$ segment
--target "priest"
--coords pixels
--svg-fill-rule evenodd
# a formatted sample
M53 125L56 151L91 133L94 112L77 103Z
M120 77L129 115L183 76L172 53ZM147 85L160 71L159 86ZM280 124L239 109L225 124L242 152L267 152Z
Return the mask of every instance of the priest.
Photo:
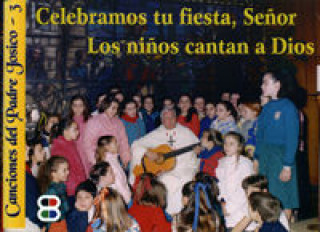
M152 152L148 152L147 149L156 147L163 144L167 144L174 150L182 148L200 142L191 130L177 123L176 118L176 113L174 109L169 109L165 108L161 113L161 119L162 125L152 132L137 140L131 146L133 156L131 161L129 181L132 185L136 177L133 173L134 166L141 164L141 160L144 155L147 155L149 159L155 159L155 154ZM167 212L172 215L179 213L183 207L182 202L182 188L184 184L192 180L199 168L199 162L196 153L198 153L200 148L196 146L196 148L188 152L182 154L176 157L176 166L170 171L161 173L158 177L160 181L164 183L168 191L167 200Z

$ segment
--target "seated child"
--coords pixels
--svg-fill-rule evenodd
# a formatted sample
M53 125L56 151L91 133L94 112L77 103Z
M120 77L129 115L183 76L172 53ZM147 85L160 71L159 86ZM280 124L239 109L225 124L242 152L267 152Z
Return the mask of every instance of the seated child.
M213 129L208 129L210 130L204 130L202 138L200 139L201 143L201 146L204 148L198 156L201 160L200 161L200 172L208 173L210 175L214 177L216 176L216 172L215 171L218 165L218 160L224 156L223 152L222 151L222 145L223 141L221 133Z
M97 193L104 188L107 187L111 186L115 181L114 173L112 168L108 162L98 162L100 163L96 163L91 169L90 174L90 180L95 184L97 189Z
M50 223L46 223L46 227L49 232L67 232L66 216L69 210L69 207L65 182L67 181L69 174L69 165L67 159L63 157L59 156L54 156L49 159L45 164L40 167L38 178L39 183L40 191L43 195L53 195L58 196L61 202L60 209L61 214L59 220L56 222Z
M111 231L134 232L141 232L140 227L136 220L128 214L125 205L124 201L120 194L116 191L110 188L105 188L100 191L99 195L95 198L94 202L95 206L95 211L93 223L91 223L86 232L107 232Z
M166 198L167 192L165 186L159 181L155 177L155 176L149 173L145 173L138 177L134 185L133 190L134 194L133 199L133 203L129 210L129 214L133 216L138 222L141 228L141 232L151 232L149 231L158 232L167 232L171 231L171 223L167 221L164 211L165 206L166 208Z
M86 230L91 220L93 215L89 215L92 210L94 210L93 202L96 195L96 187L93 183L92 181L88 180L79 184L76 189L75 195L76 199L75 203L75 207L67 216L67 220L68 232L86 232Z
M195 231L203 232L208 231L221 231L221 227L220 218L218 213L216 209L217 203L218 188L214 181L212 177L206 174L201 173L195 178L199 180L189 182L184 185L182 192L183 197L182 199L184 207L180 214L176 215L173 220L172 227L172 232L181 231L186 231L190 232Z
M280 214L281 212L280 201L269 193L265 192L253 192L249 197L249 214L251 218L259 224L259 232L288 232L285 228L279 221Z
M242 187L246 193L247 196L250 196L252 193L257 192L268 192L268 182L267 178L261 175L251 175L244 179L242 183ZM231 232L242 232L250 223L255 224L250 217L244 217L234 228ZM282 225L288 230L286 231L290 231L289 224L284 212L282 211L280 215L279 221L283 224ZM256 228L259 225L255 225Z
M115 178L114 182L110 187L117 190L122 196L127 204L130 202L131 198L131 192L129 187L128 184L127 178L123 169L120 164L119 160L118 145L116 138L113 136L103 136L98 139L97 145L96 158L97 163L101 162L102 161L108 162L112 168Z

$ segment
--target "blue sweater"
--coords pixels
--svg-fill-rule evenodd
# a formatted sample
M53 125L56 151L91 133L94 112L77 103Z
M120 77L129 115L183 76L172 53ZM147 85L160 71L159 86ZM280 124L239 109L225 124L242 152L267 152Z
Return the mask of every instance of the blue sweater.
M156 111L149 115L144 108L143 110L142 108L141 112L145 126L146 130L146 133L148 133L152 131L160 125L160 113Z
M43 223L38 219L37 214L38 209L37 202L37 201L40 196L40 192L38 187L36 178L31 174L27 172L26 173L26 200L25 204L26 208L26 217L30 219L29 220L41 227L43 226Z
M73 209L67 216L67 222L68 232L86 232L88 225L89 225L88 220L88 212L83 212L76 210L78 209Z
M210 127L213 121L217 118L216 116L213 118L212 119L207 116L203 118L200 123L200 131L199 138L201 138L203 134L203 131L207 129L210 129Z
M121 118L121 120L123 123L125 127L128 138L129 145L130 145L136 140L140 138L145 135L146 131L144 123L139 117L135 123L129 122Z
M295 156L298 144L299 128L299 118L297 109L291 101L285 98L281 99L273 100L268 103L264 106L262 111L258 118L257 132L256 137L256 149L255 153L254 158L257 159L259 155L261 145L265 144L269 144L282 145L285 147L285 153L282 161L284 166L293 166L295 162Z
M262 226L259 230L259 232L288 232L284 227L279 221L275 222L264 222Z

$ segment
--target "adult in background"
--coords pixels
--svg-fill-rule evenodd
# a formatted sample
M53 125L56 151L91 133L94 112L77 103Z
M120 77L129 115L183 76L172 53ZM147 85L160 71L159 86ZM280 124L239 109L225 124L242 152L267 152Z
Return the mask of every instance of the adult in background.
M279 71L268 72L263 76L262 91L263 96L272 98L263 108L261 113L258 118L258 122L256 139L256 150L254 156L255 160L254 167L261 174L266 176L269 182L269 191L275 196L280 199L285 211L288 221L291 217L292 209L298 208L299 204L297 178L296 171L296 155L298 146L299 128L299 117L297 109L289 97L292 97L296 89L296 83L294 78L290 73L285 70L277 70Z

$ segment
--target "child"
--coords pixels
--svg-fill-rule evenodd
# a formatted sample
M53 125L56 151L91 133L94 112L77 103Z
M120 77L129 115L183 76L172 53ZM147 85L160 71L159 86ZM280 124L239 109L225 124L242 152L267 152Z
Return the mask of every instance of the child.
M53 128L59 123L60 119L60 117L56 114L50 114L47 116L47 120L44 127L41 131L39 137L40 135L41 142L44 149L45 149L46 159L49 159L50 157L51 145L53 134Z
M289 97L294 98L296 82L293 76L286 70L278 70L280 71L268 72L263 76L262 91L263 96L268 97L272 99L265 105L258 119L256 150L254 156L255 161L254 164L255 170L267 177L269 184L269 191L280 200L285 210L288 219L291 220L292 209L299 208L298 186L297 181L296 159L299 137L299 115L297 109Z
M202 96L196 96L194 99L194 105L193 105L197 112L199 120L201 121L205 116L205 107L206 103L204 97Z
M104 100L107 96L107 94L105 93L102 93L98 94L96 101L96 106L95 104L96 110L91 113L91 116L94 116L99 114L100 112L101 114L100 109L101 105Z
M87 232L107 232L111 231L128 232L141 232L139 225L136 220L127 213L123 200L120 194L110 188L104 188L95 199L95 205L96 209L93 222L88 228Z
M88 103L85 97L81 95L76 95L71 98L69 112L69 119L73 120L77 123L79 131L79 135L77 141L76 139L76 144L78 152L80 156L81 161L84 168L85 170L86 176L87 178L90 170L90 164L84 152L83 145L83 137L85 126L90 116L90 112Z
M37 216L37 200L40 195L39 186L38 188L37 180L38 172L40 165L44 163L45 159L45 153L40 140L32 140L29 145L30 147L28 151L28 159L26 163L26 199L25 203L26 209L26 217L29 221L36 228L40 231L40 229L43 225Z
M170 222L168 222L164 213L164 209L166 206L166 189L164 185L156 179L154 175L147 173L145 173L138 177L135 184L133 188L134 190L133 205L129 209L129 214L133 216L138 222L140 226L142 232L151 232L149 231L158 232L167 232L171 231L171 226Z
M222 147L221 147L223 142L221 133L212 129L208 130L205 130L201 139L200 138L201 144L201 146L204 148L198 156L201 160L200 161L200 172L208 173L210 175L214 177L216 176L216 169L218 165L218 160L224 156L222 152Z
M61 204L59 208L61 215L58 221L53 223L45 224L49 232L67 232L66 216L69 210L69 207L67 198L66 185L63 183L67 181L69 174L69 164L66 158L59 156L54 156L49 159L45 164L41 166L38 179L41 194L46 195L54 195L60 198Z
M265 176L259 175L251 175L244 179L242 183L242 187L246 193L247 197L249 197L252 193L257 192L268 192L268 181ZM252 224L252 220L251 218L246 216L236 225L232 231L233 232L242 232L251 222ZM282 212L279 219L280 223L286 228L286 230L290 231L289 226L289 224L284 212Z
M83 144L84 150L90 164L92 167L96 161L95 157L98 138L105 135L111 135L115 136L119 145L119 152L122 163L126 167L131 159L131 154L125 127L121 121L118 116L119 103L114 96L110 95L103 101L100 108L102 112L100 114L90 118L87 123L84 131Z
M102 162L97 163L91 168L90 175L90 180L95 184L97 189L97 193L102 189L106 187L108 187L114 184L115 182L115 177L114 172L112 168L108 162L106 162L102 161Z
M146 129L146 133L148 133L152 131L157 127L160 125L160 114L159 112L154 110L154 99L151 95L147 95L149 96L144 97L143 102L143 109L141 109L142 117L145 124Z
M192 101L190 96L186 94L180 96L178 106L180 110L180 114L177 119L177 122L184 126L188 128L198 137L200 132L200 122L195 110L192 107Z
M246 142L245 149L246 153L252 158L254 153L256 142L256 135L255 135L257 127L257 119L258 115L260 112L261 108L259 103L253 102L242 103L242 116L244 120L239 128L239 131L243 137L244 137Z
M51 151L51 156L63 156L68 160L69 164L70 171L70 175L66 183L68 196L74 196L77 185L86 179L86 174L77 149L75 141L77 140L79 133L77 123L74 121L69 119L62 121L59 125L59 129L57 133L58 137L54 139Z
M216 111L214 103L209 101L209 102L206 103L205 110L205 117L201 120L200 125L200 133L199 138L201 138L204 130L209 129L211 124L215 120L217 116L216 115Z
M108 162L111 166L115 176L115 183L110 186L112 188L116 189L122 196L127 204L130 202L131 198L131 193L130 189L128 185L127 178L119 162L118 145L115 137L113 136L103 136L98 139L97 153L97 163L101 162L102 161Z
M176 107L174 99L170 97L164 97L162 101L162 109L166 108L170 109L174 109Z
M216 109L217 113L216 111L217 116L216 120L213 121L210 127L214 129L219 131L223 135L227 134L230 131L237 131L238 129L235 120L237 116L237 114L233 106L230 102L225 101L221 101L217 104Z
M45 162L45 151L40 140L35 139L29 142L27 157L27 161L26 166L27 164L27 170L36 178L37 178L40 165Z
M249 213L251 218L259 223L260 227L259 232L287 232L284 226L278 220L281 212L280 201L269 193L263 192L254 192L249 197L249 202L250 206L249 209Z
M217 212L215 206L217 202L216 197L218 193L218 187L214 183L214 181L208 181L204 180L193 181L185 184L182 191L184 208L182 209L181 213L175 216L173 220L172 227L172 232L183 231L195 231L202 232L211 231L216 232L220 231L220 220Z
M89 213L93 210L94 210L93 202L96 195L96 187L92 181L88 180L79 184L77 187L75 195L76 199L75 203L75 207L67 216L67 218L68 232L86 232L88 226L92 219L93 215L89 215Z
M142 119L140 119L137 113L137 105L135 101L133 100L129 100L124 103L124 111L122 117L121 115L121 120L125 128L128 138L129 145L130 145L136 140L140 138L145 135L146 132L145 125Z
M226 156L220 159L218 166L216 170L216 175L219 181L218 184L220 191L219 199L221 200L225 218L226 222L226 226L229 231L245 216L248 214L248 205L246 196L244 191L241 186L243 179L249 175L253 174L253 165L251 161L246 157L242 156L244 147L244 140L241 135L235 132L230 132L225 135L224 140L223 148ZM252 228L248 228L249 231Z

